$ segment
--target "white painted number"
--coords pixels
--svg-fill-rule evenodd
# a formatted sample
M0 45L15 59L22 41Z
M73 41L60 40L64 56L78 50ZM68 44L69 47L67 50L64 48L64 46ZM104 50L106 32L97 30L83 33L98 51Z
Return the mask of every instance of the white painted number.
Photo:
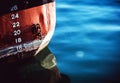
M12 20L13 20L12 27L12 28L17 29L19 26L20 28L20 22L19 21L15 22L15 20L19 18L19 14L16 12L17 13L13 13L10 15ZM13 33L14 36L17 36L21 34L21 30L19 28L18 30L14 30ZM18 37L16 39L15 37L15 41L16 45L17 43L21 43L22 42L22 38ZM11 11L15 11L18 10L18 6L16 5L15 5L11 7ZM16 47L18 51L21 51L22 49L22 45L20 45Z
M20 25L20 23L18 22L13 22L12 27L13 25L13 28L21 26Z
M20 38L18 38L16 39L15 40L16 43L21 43L22 41L22 39Z
M15 5L11 7L11 11L13 11L18 10L18 6L16 5Z
M13 20L17 18L19 18L19 17L18 13L14 14L11 14L11 19L13 19Z
M14 33L14 36L20 35L21 34L21 30L16 30L12 33Z
M18 52L22 51L22 45L18 45L20 46L17 46L17 51L20 51Z

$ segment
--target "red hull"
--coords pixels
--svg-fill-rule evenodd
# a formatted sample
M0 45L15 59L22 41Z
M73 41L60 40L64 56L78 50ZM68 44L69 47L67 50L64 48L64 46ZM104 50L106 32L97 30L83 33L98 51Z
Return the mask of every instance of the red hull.
M10 47L22 45L26 43L31 42L35 40L43 40L46 36L48 32L54 32L50 30L54 30L55 22L55 11L54 6L55 6L54 2L51 3L49 3L44 5L31 8L19 11L15 11L15 12L13 11L12 13L6 14L2 16L0 16L0 51L6 49ZM39 25L39 27L34 26L32 25ZM24 45L22 49L25 48ZM2 52L1 54L0 56L2 56ZM48 41L51 39L46 40ZM38 48L36 49L39 49L39 45ZM33 30L34 29L36 30ZM52 33L51 34L52 36Z

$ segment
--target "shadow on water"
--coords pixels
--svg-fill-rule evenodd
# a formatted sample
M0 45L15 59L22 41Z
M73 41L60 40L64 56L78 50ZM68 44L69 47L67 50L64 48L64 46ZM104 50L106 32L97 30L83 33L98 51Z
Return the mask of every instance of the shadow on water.
M57 0L57 5L56 3L57 9L57 21L55 33L49 46L55 55L57 59L59 70L63 73L67 74L70 78L72 82L73 83L120 83L120 1L118 0L67 0L65 1L61 0Z

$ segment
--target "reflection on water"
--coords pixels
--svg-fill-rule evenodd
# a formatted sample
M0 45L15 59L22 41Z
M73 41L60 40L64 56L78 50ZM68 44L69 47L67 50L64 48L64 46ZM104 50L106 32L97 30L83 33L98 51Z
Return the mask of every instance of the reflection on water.
M72 83L120 83L120 5L120 1L118 0L64 0L57 0L57 21L55 33L49 46L51 50L55 55L57 59L59 70L63 73L68 74L71 79Z

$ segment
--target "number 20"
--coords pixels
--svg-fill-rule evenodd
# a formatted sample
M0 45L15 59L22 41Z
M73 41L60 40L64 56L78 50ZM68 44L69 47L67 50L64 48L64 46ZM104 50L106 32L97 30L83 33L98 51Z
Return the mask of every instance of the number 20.
M14 36L20 35L21 34L21 30L16 30L12 33L14 33Z

